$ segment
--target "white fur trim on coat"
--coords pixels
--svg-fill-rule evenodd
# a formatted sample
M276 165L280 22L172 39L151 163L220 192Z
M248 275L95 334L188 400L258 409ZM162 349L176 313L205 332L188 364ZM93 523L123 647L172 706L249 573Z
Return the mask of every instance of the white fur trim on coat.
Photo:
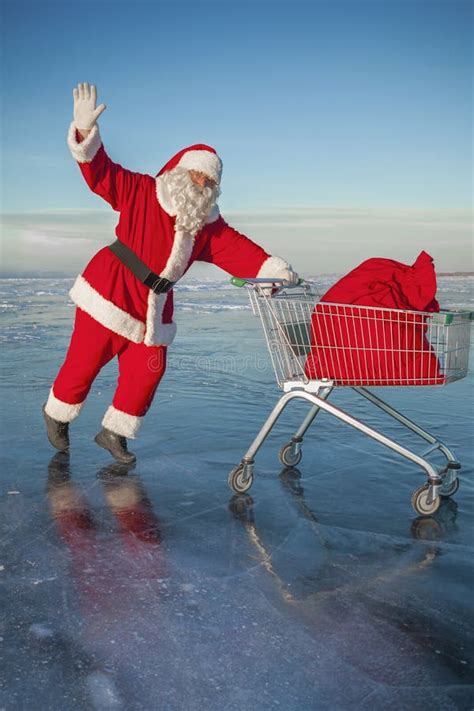
M151 289L148 298L147 309L146 330L144 339L145 345L170 345L176 335L176 323L167 324L163 324L163 312L168 294L155 294ZM160 276L174 282L178 281L185 271L190 259L194 244L194 237L190 234L183 231L176 230L172 248L165 267L161 272Z
M86 163L91 162L99 149L102 143L97 123L92 129L88 136L83 141L79 142L76 139L76 126L74 120L70 125L67 138L68 146L75 160L80 163Z
M292 271L292 267L283 259L277 256L270 256L265 260L255 278L263 278L267 277L272 278L287 278L288 270Z
M140 427L143 417L131 415L115 408L112 404L107 410L102 421L102 426L119 435L134 439Z
M181 278L185 271L190 259L194 244L194 237L189 233L180 230L176 230L171 251L164 269L161 271L160 276L169 280L175 282Z
M145 345L170 345L176 334L176 326L174 322L167 324L162 321L167 294L156 294L150 290L147 306L146 328L144 340ZM175 230L172 248L165 266L159 276L174 282L178 281L183 275L189 263L194 245L194 235L180 230ZM176 215L172 200L167 187L161 176L155 178L157 200L164 211L171 216ZM219 208L215 204L206 221L206 225L215 221L219 218Z
M177 327L175 321L170 323L161 323L157 324L154 337L154 343L149 345L159 345L168 346L173 342L176 335ZM145 340L145 345L148 345L146 339Z
M182 156L177 165L186 169L198 171L204 173L218 184L220 183L222 172L222 160L214 153L207 150L191 150L193 151L188 151Z
M71 300L79 307L108 329L136 343L140 343L144 340L145 324L117 306L112 302L106 299L88 283L82 275L79 275L69 293Z
M73 404L67 403L59 399L54 395L53 388L51 388L49 394L45 407L45 412L52 418L60 422L70 422L78 416L84 403Z
M170 345L174 339L176 332L176 324L173 322L165 325L162 321L164 308L168 295L167 293L157 294L150 290L148 297L147 308L147 316L146 329L144 343L149 346L156 345Z

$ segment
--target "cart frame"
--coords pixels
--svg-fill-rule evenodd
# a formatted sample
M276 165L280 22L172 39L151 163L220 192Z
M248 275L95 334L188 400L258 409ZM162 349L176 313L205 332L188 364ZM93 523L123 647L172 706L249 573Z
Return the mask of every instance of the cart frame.
M372 405L381 410L427 443L427 447L419 455L328 401L335 388L342 387L331 380L311 380L302 372L295 378L288 377L290 371L282 373L281 365L275 357L262 308L268 308L276 293L282 299L290 288L283 280L276 279L270 280L274 288L269 288L269 279L241 279L233 278L234 285L247 287L254 314L261 317L266 338L279 387L284 391L238 465L230 472L228 482L231 489L236 493L246 493L253 483L255 457L287 405L294 400L305 400L311 407L293 436L280 450L279 457L282 464L287 467L296 467L301 460L303 439L319 413L323 411L362 433L420 467L426 473L426 483L413 492L412 505L418 514L426 516L435 513L439 507L442 499L452 496L459 488L458 472L461 467L453 451L440 440L407 417L362 385L351 385L352 390ZM470 312L460 312L465 319L461 326L464 330L462 341L464 368L452 377L446 377L446 383L466 375L469 348ZM437 468L426 457L437 450L445 459L445 465ZM302 289L302 299L311 299L311 286L301 281L296 285ZM443 311L443 324L447 329L454 320ZM285 339L284 331L276 322L277 337ZM294 293L292 298L297 300L298 294Z

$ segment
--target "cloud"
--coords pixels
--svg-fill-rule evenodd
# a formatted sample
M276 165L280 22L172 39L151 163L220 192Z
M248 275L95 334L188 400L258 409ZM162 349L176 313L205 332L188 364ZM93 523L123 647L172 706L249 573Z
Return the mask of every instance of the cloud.
M22 232L21 236L24 244L34 247L41 247L47 249L54 249L68 247L81 247L90 241L85 237L70 236L72 235L65 236L63 232L56 234L52 234L45 231L41 232L35 229L27 229Z
M473 270L472 241L472 216L468 210L457 209L361 208L322 206L255 211L243 213L229 212L224 215L230 224L259 243L269 252L284 256L303 274L344 272L370 256L383 256L411 263L423 248L434 257L438 271ZM49 272L55 271L72 275L81 271L96 251L114 240L118 215L110 210L65 208L56 210L4 214L0 221L2 237L2 271Z
M1 261L3 272L23 271L28 272L54 272L72 274L81 271L83 267L98 249L114 240L114 225L118 216L112 212L96 210L54 210L25 213L12 213L3 215L0 220L2 238Z
M265 248L287 257L297 269L305 273L345 272L370 256L381 256L399 260L411 264L422 249L434 256L438 271L473 270L472 237L472 216L469 210L441 208L414 209L406 208L344 208L324 206L321 207L270 211L263 213L233 214L231 222L239 229L262 243Z

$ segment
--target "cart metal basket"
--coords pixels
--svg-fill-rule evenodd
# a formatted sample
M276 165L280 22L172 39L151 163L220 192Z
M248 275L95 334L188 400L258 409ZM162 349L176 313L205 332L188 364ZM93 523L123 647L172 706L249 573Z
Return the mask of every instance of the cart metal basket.
M430 515L436 512L443 497L451 497L459 488L457 473L461 466L454 454L448 447L366 388L366 386L403 386L444 385L467 376L469 360L470 329L473 313L466 311L421 312L355 305L335 304L319 301L310 283L301 281L297 286L290 287L281 280L255 279L234 279L233 284L247 288L254 315L260 318L278 385L284 392L240 463L229 473L229 485L235 493L244 493L252 486L255 456L287 404L295 398L307 400L312 407L291 440L280 449L279 459L285 466L294 467L301 461L303 438L319 412L323 410L417 464L426 472L427 482L413 493L412 504L418 515ZM416 454L327 401L334 387L349 387L427 442L429 446L420 454ZM437 450L445 456L446 465L437 469L425 457Z

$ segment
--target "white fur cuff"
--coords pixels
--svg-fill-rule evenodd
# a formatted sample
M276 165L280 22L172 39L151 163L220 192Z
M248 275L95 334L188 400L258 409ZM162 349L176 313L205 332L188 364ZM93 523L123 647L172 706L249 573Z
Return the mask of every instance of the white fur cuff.
M102 421L102 426L108 429L119 435L134 439L141 425L142 417L131 415L117 409L112 404L107 410Z
M78 416L84 403L73 404L67 403L57 398L56 397L53 392L53 388L51 388L47 402L45 406L45 412L52 418L60 422L70 422Z
M290 265L283 259L277 256L269 256L263 263L255 278L263 278L267 277L272 278L288 278L288 271L292 269Z
M74 120L70 125L67 140L68 146L75 160L80 163L86 163L91 162L99 149L102 143L97 123L92 129L88 136L80 143L76 139L76 126Z

